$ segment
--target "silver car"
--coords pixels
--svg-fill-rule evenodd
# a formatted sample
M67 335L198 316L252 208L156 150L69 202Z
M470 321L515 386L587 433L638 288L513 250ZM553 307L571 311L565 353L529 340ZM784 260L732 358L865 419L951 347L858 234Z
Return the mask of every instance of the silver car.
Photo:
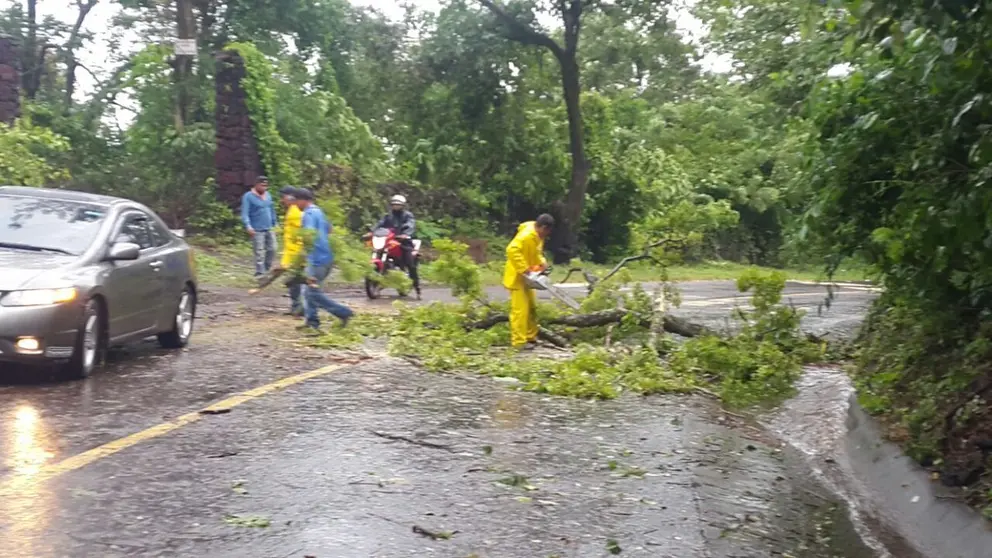
M55 364L70 378L85 378L102 362L107 349L155 335L165 348L182 348L188 343L193 330L197 298L194 258L189 245L146 206L125 199L61 190L0 186L0 361L24 364Z

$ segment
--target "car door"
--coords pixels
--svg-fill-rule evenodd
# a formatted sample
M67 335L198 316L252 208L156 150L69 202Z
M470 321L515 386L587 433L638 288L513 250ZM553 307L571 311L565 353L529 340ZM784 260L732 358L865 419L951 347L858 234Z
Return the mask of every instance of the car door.
M138 211L128 211L120 216L111 237L111 242L129 242L139 245L139 256L138 260L111 262L105 285L107 299L110 337L112 342L144 334L154 333L161 307L162 291L161 271L163 264L149 232L147 216Z
M175 317L178 303L188 275L188 255L184 248L184 243L177 241L170 231L155 216L147 215L148 229L159 260L163 263L160 269L160 278L162 289L160 299L160 310L158 314L158 331L167 330L171 328Z

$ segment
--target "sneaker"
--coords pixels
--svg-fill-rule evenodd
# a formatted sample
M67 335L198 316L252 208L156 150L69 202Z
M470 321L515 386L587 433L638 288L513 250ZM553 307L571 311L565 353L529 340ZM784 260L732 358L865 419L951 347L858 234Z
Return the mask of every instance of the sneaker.
M341 327L343 328L347 327L350 321L353 317L353 316L354 315L343 318L340 319L341 323Z
M323 335L321 334L324 333L320 330L319 326L315 326L307 324L297 326L296 330L306 335L315 336Z

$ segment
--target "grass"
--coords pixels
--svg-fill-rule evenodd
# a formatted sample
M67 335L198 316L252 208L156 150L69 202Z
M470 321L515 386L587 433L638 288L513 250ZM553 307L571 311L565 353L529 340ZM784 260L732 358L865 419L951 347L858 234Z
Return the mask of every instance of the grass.
M254 287L251 246L248 242L241 244L218 244L199 241L192 241L198 276L201 283L209 285L248 288Z
M707 262L698 264L668 267L668 278L673 281L726 280L735 280L749 270L771 271L771 268L753 266L730 262ZM658 281L661 273L657 267L647 264L636 263L628 266L633 281L638 282ZM820 270L807 269L782 269L788 280L801 281L822 281L826 278ZM865 281L868 277L868 272L854 265L840 268L832 280L841 282L856 281ZM483 283L488 286L499 286L502 281L502 262L493 262L483 266ZM613 266L588 263L578 263L569 267L582 267L594 275L602 277L611 270ZM552 274L552 281L561 282L567 276L567 268L556 268ZM584 282L582 275L572 274L568 282ZM429 268L427 264L422 275L426 275Z
M200 280L209 285L243 288L250 288L254 285L250 243L246 240L238 243L218 242L202 238L189 240L194 247ZM735 280L754 266L724 261L675 266L668 268L668 275L671 281L725 280ZM649 264L635 263L628 266L633 282L659 281L660 277L659 269ZM483 284L487 286L498 286L502 283L503 261L495 261L482 266ZM857 266L841 266L832 281L864 281L868 276L866 270ZM782 269L789 280L806 281L824 281L822 271L814 269ZM591 263L577 262L573 267L580 267L602 278L613 266ZM566 277L568 267L557 267L552 274L553 281L560 282ZM430 276L430 263L421 266L421 276L425 278ZM584 282L582 275L572 274L568 282ZM757 267L764 272L771 268Z

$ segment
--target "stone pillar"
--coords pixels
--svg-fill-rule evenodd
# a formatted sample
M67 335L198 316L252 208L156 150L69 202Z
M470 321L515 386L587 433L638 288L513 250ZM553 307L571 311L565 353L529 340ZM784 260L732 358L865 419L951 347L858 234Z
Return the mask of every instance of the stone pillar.
M216 55L216 107L215 117L216 139L215 164L217 197L236 210L240 207L240 198L254 183L255 177L264 173L241 81L246 71L240 55L232 51L226 51Z
M0 121L10 126L21 115L20 98L20 49L17 40L11 37L0 35Z

